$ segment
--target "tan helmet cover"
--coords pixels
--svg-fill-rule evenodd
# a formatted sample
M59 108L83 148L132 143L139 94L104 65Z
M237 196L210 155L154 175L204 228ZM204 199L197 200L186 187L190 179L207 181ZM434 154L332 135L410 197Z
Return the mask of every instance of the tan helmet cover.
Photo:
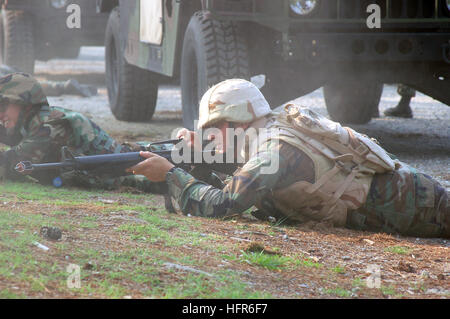
M219 83L208 90L203 96L200 103L199 114L198 129L209 126L221 121L225 121L239 123L247 123L252 122L271 113L271 108L261 92L253 83L242 79L230 79Z

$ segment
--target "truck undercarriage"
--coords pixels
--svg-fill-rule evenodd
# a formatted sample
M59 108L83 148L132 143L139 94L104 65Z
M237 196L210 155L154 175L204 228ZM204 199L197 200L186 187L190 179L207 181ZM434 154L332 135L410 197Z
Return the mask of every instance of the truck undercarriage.
M378 105L384 83L400 83L405 84L450 105L449 75L450 63L450 0L353 0L319 1L214 0L190 1L179 1L166 0L161 2L161 18L164 35L160 44L142 42L139 35L139 25L146 16L137 19L140 9L138 1L120 2L120 23L122 27L120 34L123 55L127 64L147 70L155 81L161 81L162 77L180 78L182 88L184 125L191 127L198 114L198 101L207 88L219 81L232 77L250 78L263 73L266 81L262 91L273 107L323 86L329 113L332 118L341 122L358 123L368 122ZM375 4L379 10L380 28L369 28L368 21L370 14L368 7ZM128 116L128 120L150 120L145 118L134 119Z

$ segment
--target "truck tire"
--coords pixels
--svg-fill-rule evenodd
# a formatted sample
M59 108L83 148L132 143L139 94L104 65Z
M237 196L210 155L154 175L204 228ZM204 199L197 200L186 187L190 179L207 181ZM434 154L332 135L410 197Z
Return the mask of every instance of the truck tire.
M185 33L182 52L181 63L181 82L183 117L183 125L187 128L194 129L194 121L198 119L199 113L199 102L203 94L212 86L224 80L232 78L240 78L249 79L249 71L248 50L246 41L239 31L239 26L234 22L228 22L211 19L206 17L203 11L196 13L192 16Z
M323 91L328 112L332 120L342 123L355 124L365 124L369 122L378 107L383 90L383 84L375 83L368 83L364 81L360 82L353 80L351 81L343 81L340 83L329 84L325 85Z
M33 25L31 17L23 11L13 10L1 10L0 20L0 63L10 66L27 73L33 74L35 61L34 50Z
M124 43L120 43L120 22L119 9L115 8L110 15L106 29L105 42L106 82L110 107L113 114L118 120L134 122L149 122L153 116L156 105L158 90L158 84L157 75L149 71L134 66L127 63L123 55L123 51Z

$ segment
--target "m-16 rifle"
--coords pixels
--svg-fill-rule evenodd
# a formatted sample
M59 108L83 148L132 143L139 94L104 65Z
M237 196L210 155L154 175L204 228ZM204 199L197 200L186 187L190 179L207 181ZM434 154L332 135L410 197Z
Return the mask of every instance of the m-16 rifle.
M30 174L37 171L56 170L54 169L85 171L96 176L109 178L130 175L125 170L147 159L140 156L140 152L119 153L100 155L82 156L76 157L71 153L67 147L63 147L62 150L61 162L51 163L34 164L28 161L19 162L14 169L21 174ZM188 160L180 162L173 160L173 152L181 152L179 158L183 158L182 149L175 147L183 140L171 140L149 144L145 149L166 159L176 166L189 171L194 167L211 171L216 171L227 174L232 174L235 170L237 165L225 163L225 154L215 154L214 150L197 152L192 151ZM210 163L203 160L205 155L214 156L218 161ZM196 163L195 159L202 159Z
M125 169L130 168L147 159L140 156L140 152L118 153L101 155L83 156L75 157L66 146L62 150L61 162L36 164L24 161L17 164L15 170L20 173L26 175L33 173L33 172L57 170L80 171L85 171L90 174L100 177L110 178L131 175L131 173L127 173ZM212 172L217 172L229 175L233 174L237 167L234 163L226 163L226 154L215 154L215 150L196 152L191 149L189 160L180 162L173 160L174 151L181 155L182 150L176 148L182 140L171 140L150 144L144 149L165 158L177 167L187 170L197 178L207 181L216 188L223 188L225 185L221 179ZM166 194L164 194L165 206L168 212L175 213L176 210L170 197ZM56 187L62 187L63 181L59 176L53 179L53 185ZM204 160L204 155L213 156L218 161L212 162L208 162ZM202 159L198 162L194 160Z

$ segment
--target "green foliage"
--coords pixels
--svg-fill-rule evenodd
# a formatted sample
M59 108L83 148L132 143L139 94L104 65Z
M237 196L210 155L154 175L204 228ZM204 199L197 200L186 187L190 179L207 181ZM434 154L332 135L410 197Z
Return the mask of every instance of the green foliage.
M4 289L0 290L0 299L23 299L26 298L22 295L16 294L16 293L11 291L7 289Z
M352 285L354 287L356 287L361 288L366 287L366 283L365 280L359 277L357 277L353 280Z
M256 265L271 270L275 270L286 266L293 261L291 258L278 255L270 255L263 252L258 253L254 252L248 253L244 251L241 257L241 260L250 264Z
M340 297L347 298L351 297L351 291L349 291L343 288L337 287L338 288L330 289L325 289L324 292L326 294L332 295Z
M301 256L295 259L295 264L298 265L305 267L320 268L323 266L323 265L309 258L308 258Z
M338 266L331 268L331 270L335 273L340 274L344 274L345 272L345 267L343 266L338 265Z
M254 291L250 290L240 279L234 272L227 272L222 274L218 274L214 279L204 275L195 275L191 274L186 276L182 283L176 283L166 288L164 292L164 298L177 299L181 298L186 299L196 298L229 299L252 299L273 298L270 294L264 292Z
M389 252L397 254L405 255L410 253L412 249L408 247L400 246L391 246L384 249L385 252Z
M381 293L386 296L392 296L399 297L402 295L398 295L396 291L395 287L391 286L381 286L380 289Z

